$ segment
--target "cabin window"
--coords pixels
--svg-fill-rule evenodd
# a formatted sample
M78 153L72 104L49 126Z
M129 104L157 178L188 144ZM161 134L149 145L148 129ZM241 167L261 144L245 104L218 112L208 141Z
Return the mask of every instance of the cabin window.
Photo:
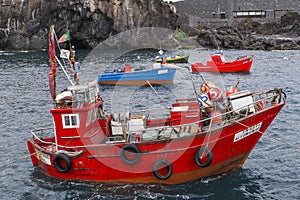
M84 92L77 92L76 95L77 103L77 107L82 107L84 103L84 102L88 101L86 100L86 96Z
M89 102L92 103L96 102L96 97L95 93L96 95L95 88L90 88L89 91L89 99L90 97Z
M64 114L66 115L62 115L63 128L79 128L79 124L80 122L79 118L79 114Z

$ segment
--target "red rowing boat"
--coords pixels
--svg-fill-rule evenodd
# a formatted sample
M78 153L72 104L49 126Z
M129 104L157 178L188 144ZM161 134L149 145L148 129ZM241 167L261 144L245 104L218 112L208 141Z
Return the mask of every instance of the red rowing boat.
M279 89L256 93L247 91L229 93L226 100L217 88L211 87L207 89L207 94L203 94L197 99L183 99L175 101L168 110L170 116L163 118L149 118L146 111L135 113L120 113L106 114L103 109L103 101L98 91L97 82L93 82L82 85L70 85L66 91L58 95L54 95L54 107L50 111L53 117L54 126L50 128L44 128L31 131L32 137L27 143L33 166L46 175L62 179L107 182L154 183L176 184L190 181L205 177L219 174L242 167L248 156L262 135L285 104L285 94ZM51 62L51 74L55 67L55 62ZM48 52L53 55L53 50Z
M195 63L191 65L192 71L193 73L202 72L216 72L224 73L245 72L249 72L251 67L252 63L253 56L241 56L234 60L226 60L224 57L223 53L219 51L215 51L217 52L211 56L211 60L204 64L200 62L199 63Z

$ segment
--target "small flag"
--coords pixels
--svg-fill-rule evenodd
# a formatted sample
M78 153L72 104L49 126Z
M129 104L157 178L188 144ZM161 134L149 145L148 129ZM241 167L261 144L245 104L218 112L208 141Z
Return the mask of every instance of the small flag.
M67 41L71 40L70 39L70 35L69 31L67 32L63 35L61 36L57 42L60 43Z

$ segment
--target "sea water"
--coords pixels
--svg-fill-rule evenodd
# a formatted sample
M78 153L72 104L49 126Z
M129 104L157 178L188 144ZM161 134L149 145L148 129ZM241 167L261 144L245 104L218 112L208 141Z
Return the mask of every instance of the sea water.
M50 96L47 76L49 69L47 52L0 52L0 84L1 88L0 117L0 193L1 199L154 199L300 199L300 132L300 89L300 74L299 63L300 51L241 51L233 50L224 52L228 59L233 59L242 55L255 55L250 74L236 73L213 75L204 72L202 77L222 82L224 89L233 85L239 80L239 90L266 90L274 88L283 88L287 96L287 102L285 106L272 123L253 150L242 168L236 171L182 184L174 185L146 184L116 184L94 183L61 180L47 177L33 168L29 155L26 142L31 137L30 130L45 127L52 127L52 120L49 110L53 107ZM158 112L149 113L152 117L165 114L160 110L165 110L177 98L194 97L199 90L199 86L202 80L199 74L191 74L186 68L187 64L177 70L173 85L156 87L131 87L127 88L107 86L101 87L100 91L105 102L105 109L107 113L128 111L133 112L145 109L157 108ZM94 65L90 59L90 67L80 66L80 78L87 80L97 80L97 74L129 63L138 68L147 68L153 63L153 59L157 53L152 51L140 51L130 53L110 63L97 59ZM68 82L61 70L58 70L58 90L62 90L67 87ZM89 52L77 50L77 58L79 62L83 62Z

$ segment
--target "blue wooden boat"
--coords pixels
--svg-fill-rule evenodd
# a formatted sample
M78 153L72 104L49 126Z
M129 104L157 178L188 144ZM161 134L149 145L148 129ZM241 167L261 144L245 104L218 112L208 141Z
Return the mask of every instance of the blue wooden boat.
M99 85L116 85L137 86L149 86L149 82L152 85L160 85L173 84L173 81L176 70L175 68L170 68L162 67L150 69L149 70L133 71L130 68L129 70L124 67L124 71L105 72L104 74L99 74L98 77L98 81Z

